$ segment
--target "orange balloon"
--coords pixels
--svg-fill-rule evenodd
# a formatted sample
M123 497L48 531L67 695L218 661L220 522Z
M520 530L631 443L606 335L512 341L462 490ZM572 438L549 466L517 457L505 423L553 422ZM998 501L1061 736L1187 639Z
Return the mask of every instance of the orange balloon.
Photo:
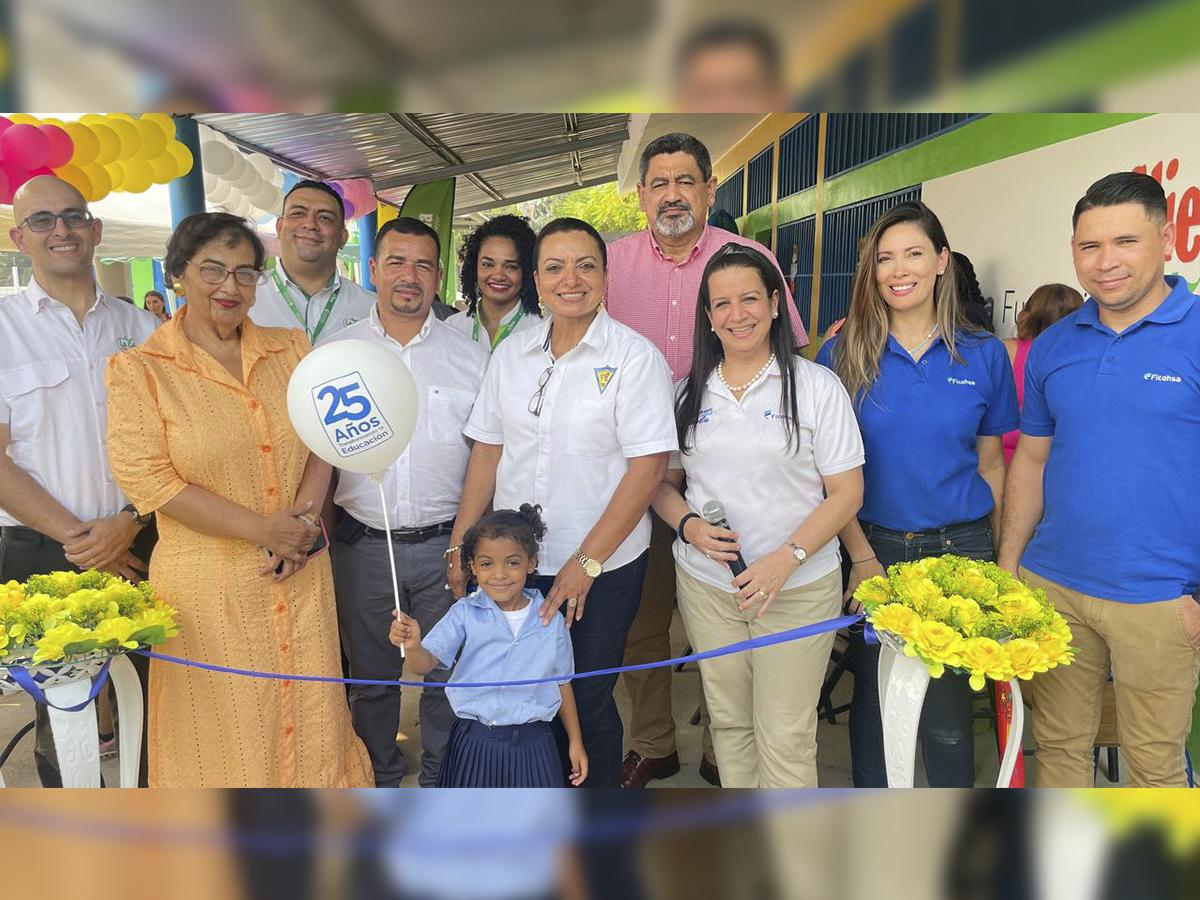
M120 151L117 159L123 161L137 157L141 143L141 137L134 123L118 117L110 116L106 121L107 126L118 136L120 144Z
M194 165L194 160L193 155L187 146L180 141L174 140L167 144L167 150L176 161L176 173L175 177L181 177L189 173L192 169Z
M92 186L93 192L88 201L94 202L109 194L112 189L112 179L106 167L99 164L91 164L80 168L89 180Z
M153 174L148 163L141 159L133 158L119 161L118 165L124 170L125 176L122 188L125 192L134 193L141 193L147 190L153 182Z
M111 190L116 191L124 190L124 184L126 176L125 170L119 161L114 161L103 165L104 170L108 173L111 183Z
M171 153L165 151L147 162L152 172L154 184L166 184L175 179L178 162Z
M142 160L148 161L164 152L169 139L153 121L147 121L144 117L134 123L139 133L141 144L138 155Z
M54 170L57 177L70 184L80 191L84 198L90 202L94 199L92 195L94 188L86 173L78 167L72 164L67 164Z
M94 161L98 164L105 165L113 163L120 156L121 148L120 140L116 133L106 124L102 122L93 124L89 123L87 127L94 133L98 143L98 151Z
M176 128L174 119L168 113L156 112L142 114L140 121L147 122L151 122L161 129L169 141L176 137Z
M78 122L70 122L63 126L72 140L75 149L69 164L77 166L84 166L95 162L100 150L100 145L95 133L88 126Z

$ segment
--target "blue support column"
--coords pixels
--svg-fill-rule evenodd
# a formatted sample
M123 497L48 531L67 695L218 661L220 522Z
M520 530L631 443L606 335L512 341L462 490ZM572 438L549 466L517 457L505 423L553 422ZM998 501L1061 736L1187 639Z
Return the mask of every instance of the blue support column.
M203 168L199 137L198 124L193 118L184 116L173 116L176 126L176 138L186 146L192 154L194 162L192 170L184 176L175 179L169 183L172 224L173 229L188 215L205 211L205 192L203 178Z
M375 255L375 240L377 228L377 211L373 211L358 219L361 277L361 287L374 292L376 287L371 283L369 261Z

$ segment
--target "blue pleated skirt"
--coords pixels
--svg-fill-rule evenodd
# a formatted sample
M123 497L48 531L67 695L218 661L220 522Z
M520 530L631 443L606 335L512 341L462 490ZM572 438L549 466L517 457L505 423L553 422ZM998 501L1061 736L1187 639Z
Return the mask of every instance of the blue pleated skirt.
M472 719L458 718L451 727L446 749L436 786L454 788L520 788L565 787L564 770L550 722L535 722L517 725L489 726Z

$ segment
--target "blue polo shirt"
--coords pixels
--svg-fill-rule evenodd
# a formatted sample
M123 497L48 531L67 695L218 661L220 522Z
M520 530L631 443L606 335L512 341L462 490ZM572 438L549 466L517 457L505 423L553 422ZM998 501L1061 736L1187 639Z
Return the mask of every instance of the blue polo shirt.
M919 361L914 361L890 334L880 361L880 375L860 403L854 402L865 447L864 502L858 517L864 521L897 531L926 531L985 517L995 506L989 486L979 474L976 444L978 436L997 436L1016 428L1019 420L1013 373L1002 342L990 334L960 332L955 339L961 362L954 361L940 335ZM832 368L839 334L822 345L816 361Z
M553 720L561 703L560 684L568 683L574 672L574 655L563 615L553 615L549 625L542 625L537 613L545 599L538 590L524 589L532 607L515 637L499 607L481 588L457 601L422 640L422 646L438 660L441 668L455 667L445 694L457 717L474 719L488 725L510 725ZM455 682L497 682L541 678L563 675L560 682L491 688L454 688Z
M1021 432L1034 436L1054 436L1043 477L1044 515L1021 561L1022 566L1050 580L1089 595L1120 602L1139 603L1174 599L1196 590L1200 574L1200 332L1200 304L1182 277L1167 277L1171 292L1158 308L1119 334L1101 323L1094 299L1037 337L1027 358Z

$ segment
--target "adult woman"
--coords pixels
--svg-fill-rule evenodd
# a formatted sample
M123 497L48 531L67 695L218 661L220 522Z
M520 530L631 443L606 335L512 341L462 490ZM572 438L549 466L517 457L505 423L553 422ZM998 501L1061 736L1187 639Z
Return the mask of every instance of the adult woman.
M1034 339L1051 325L1082 306L1083 298L1078 291L1060 282L1040 286L1034 290L1016 319L1017 336L1003 340L1015 377L1018 407L1023 406L1025 365L1028 353ZM1020 436L1020 429L1014 429L1003 436L1003 447L1005 466L1010 464Z
M577 672L621 665L627 633L640 601L650 535L649 502L665 471L669 452L677 447L671 415L671 377L664 358L650 342L610 318L603 309L607 256L604 242L594 228L581 220L562 218L546 225L537 237L535 281L540 299L552 315L539 329L505 342L495 353L465 432L475 442L448 554L448 577L457 597L463 594L466 580L455 549L492 500L497 508L514 508L525 502L541 504L547 531L539 557L540 576L534 584L547 598L539 613L544 622L563 607L571 634ZM616 675L577 680L575 690L584 744L591 765L587 786L615 787L618 783L623 731L612 695Z
M156 318L160 325L170 320L171 316L166 309L165 299L162 293L156 290L150 290L144 296L144 307L148 311Z
M691 371L677 388L676 423L681 455L673 455L669 473L655 494L654 511L676 530L677 596L692 644L699 652L837 616L842 595L837 535L861 506L863 447L847 392L833 373L796 355L788 316L779 314L779 303L787 296L781 275L758 250L731 243L712 256L701 279ZM700 661L700 667L723 787L816 787L816 707L835 634L828 634L763 650ZM697 511L713 500L722 502L736 533L707 523ZM739 546L749 568L734 578L727 563L737 557L729 547Z
M866 237L854 279L848 318L839 334L824 345L817 359L837 372L855 404L865 445L864 500L859 516L840 535L852 562L848 597L863 579L883 573L890 564L949 553L986 560L994 560L992 517L999 515L1004 476L1000 436L1018 424L1012 373L999 340L969 324L958 303L950 247L939 219L920 201L899 204L880 216ZM949 673L931 682L921 720L925 766L930 786L972 786L975 778L971 711L972 693L965 677ZM886 786L877 680L879 645L866 645L860 628L850 633L855 680L850 719L853 780L856 786Z
M321 532L314 523L331 476L329 466L308 453L291 429L286 410L286 388L291 371L309 348L302 331L257 327L248 318L265 255L261 242L240 218L223 213L203 213L184 218L167 244L166 269L188 302L142 346L111 358L109 370L109 447L114 474L141 514L157 511L160 537L150 565L151 582L179 611L181 632L167 652L194 660L259 671L331 675L339 673L337 629L328 556L317 556L306 566L307 552ZM337 685L237 677L156 661L152 663L148 714L150 786L358 786L371 784L370 763L352 730L343 690Z
M535 234L523 217L507 214L491 219L479 226L466 238L460 251L460 290L469 303L464 314L447 318L446 323L492 351L510 334L537 327L540 323L540 313L533 279Z

